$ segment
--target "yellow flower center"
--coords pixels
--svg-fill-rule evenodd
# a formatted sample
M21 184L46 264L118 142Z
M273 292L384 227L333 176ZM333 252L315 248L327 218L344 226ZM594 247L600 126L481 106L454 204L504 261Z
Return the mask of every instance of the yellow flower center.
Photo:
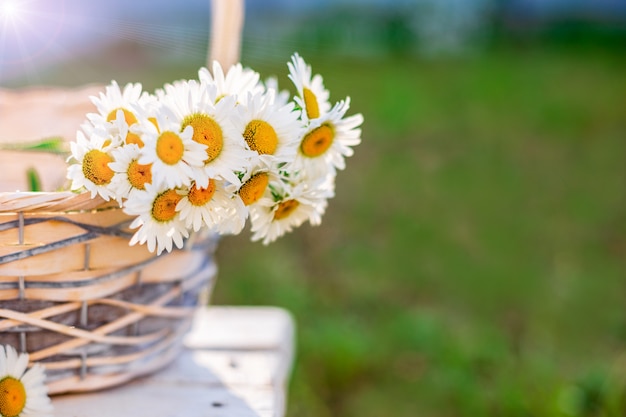
M130 111L124 108L117 108L110 112L107 117L107 121L111 121L116 120L117 111L122 110L126 122L129 127L137 122L136 116ZM125 140L126 144L137 144L140 148L144 146L143 142L137 134L128 131Z
M101 185L108 184L114 175L114 171L107 165L114 160L110 155L99 150L94 149L85 154L82 165L82 170L85 177L96 185Z
M246 127L243 136L245 140L251 149L258 152L260 154L274 154L276 150L278 143L277 135L273 127L268 123L262 120L252 120Z
M157 131L160 131L157 119L154 117L149 117L148 120L150 122L157 128Z
M156 153L160 160L169 165L174 165L182 159L184 152L184 145L182 140L178 134L170 131L166 131L159 136L156 143Z
M126 136L125 141L128 144L134 144L138 145L139 148L143 148L144 144L140 137L136 134L129 131Z
M324 124L314 129L305 136L302 141L300 147L303 154L308 157L317 157L325 153L333 143L334 136L334 132L331 126Z
M266 172L262 172L254 175L241 186L239 190L239 195L245 205L249 205L254 203L260 199L263 195L265 190L269 183L269 176Z
M207 152L207 158L204 162L206 164L212 161L219 156L223 148L223 136L221 127L215 120L206 114L197 113L186 117L183 121L181 131L189 125L193 126L193 140L199 143L207 145L206 154Z
M188 194L188 199L191 204L195 206L203 206L210 201L214 194L216 189L215 181L212 179L210 179L207 188L199 188L194 184L191 188Z
M139 164L137 160L133 160L129 165L127 172L129 182L134 188L142 190L145 189L145 183L152 183L152 175L151 170L152 164L142 165L144 164Z
M306 111L309 119L314 119L319 117L320 115L319 107L317 99L314 93L308 88L303 88L303 97Z
M27 397L25 387L21 381L10 376L8 376L0 381L0 415L4 417L15 417L19 416L25 406Z
M156 221L163 222L171 221L176 216L176 207L178 203L182 198L174 189L170 189L158 195L155 199L152 206L152 216Z
M287 200L280 203L274 213L274 220L280 220L285 218L292 214L297 207L301 204L296 200Z
M118 110L122 110L124 117L124 118L126 122L129 126L137 122L137 120L134 114L130 111L124 108L116 108L109 113L107 117L107 121L109 122L115 120L116 120Z

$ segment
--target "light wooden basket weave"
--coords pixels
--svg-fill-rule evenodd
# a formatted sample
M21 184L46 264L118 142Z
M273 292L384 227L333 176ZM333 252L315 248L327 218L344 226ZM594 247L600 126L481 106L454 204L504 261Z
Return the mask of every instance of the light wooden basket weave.
M49 393L92 390L116 385L137 376L154 371L171 361L179 350L183 334L189 329L192 312L199 299L206 299L217 269L212 258L217 241L213 235L195 236L186 242L184 249L156 256L144 246L128 246L132 232L126 229L132 218L124 214L117 204L91 198L89 193L76 194L69 192L0 192L0 344L7 344L30 354L30 360L45 365ZM45 168L42 162L54 160L47 155L34 153L1 152L0 167L12 166L2 174L2 186L6 187L13 177L20 181L27 167Z
M178 354L196 305L207 302L216 272L213 256L217 243L216 236L206 233L192 236L182 249L156 256L143 245L128 246L132 232L127 227L133 219L123 213L116 203L91 198L89 193L54 192L65 182L67 164L60 155L6 150L8 143L37 140L53 136L72 140L87 113L96 111L89 98L104 90L99 86L87 86L74 89L42 88L13 91L0 89L0 145L4 150L0 151L0 344L8 344L30 355L30 360L45 365L49 394L94 390L118 385L137 376L152 372L166 365ZM212 25L209 62L215 60L227 67L238 61L243 15L243 0L212 0ZM27 189L27 171L34 168L39 175L44 192L18 192Z

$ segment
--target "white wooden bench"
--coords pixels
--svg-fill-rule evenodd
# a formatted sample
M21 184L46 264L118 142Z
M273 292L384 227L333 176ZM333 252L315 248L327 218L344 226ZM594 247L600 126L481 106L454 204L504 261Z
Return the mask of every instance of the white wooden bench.
M286 389L294 352L294 323L289 313L282 309L273 307L208 307L197 310L192 329L184 340L185 350L171 365L153 375L132 381L122 386L99 392L56 396L52 398L55 416L72 417L109 417L113 415L123 415L137 417L280 417L284 415L286 399Z

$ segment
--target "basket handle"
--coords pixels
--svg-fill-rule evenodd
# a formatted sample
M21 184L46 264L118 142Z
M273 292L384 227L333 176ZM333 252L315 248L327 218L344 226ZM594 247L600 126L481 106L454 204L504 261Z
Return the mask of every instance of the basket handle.
M239 61L241 49L241 37L244 19L244 0L211 0L212 4L211 25L208 60L207 61L207 68L212 68L212 61L218 61L225 70Z

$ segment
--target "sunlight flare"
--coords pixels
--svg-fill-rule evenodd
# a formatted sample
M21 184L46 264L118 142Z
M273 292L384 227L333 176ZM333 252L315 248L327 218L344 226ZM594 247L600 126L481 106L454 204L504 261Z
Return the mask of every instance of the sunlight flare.
M20 18L24 11L22 5L23 7L22 0L0 0L0 18L3 22L14 21Z

